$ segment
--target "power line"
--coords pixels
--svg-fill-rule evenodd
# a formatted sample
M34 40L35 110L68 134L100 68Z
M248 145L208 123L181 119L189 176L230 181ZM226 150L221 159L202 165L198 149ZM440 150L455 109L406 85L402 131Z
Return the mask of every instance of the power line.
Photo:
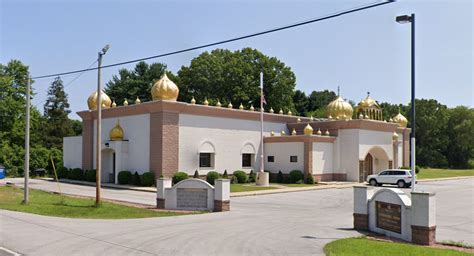
M152 59L164 57L177 54L196 50L209 47L241 40L259 36L284 30L309 24L329 19L348 14L368 9L387 4L395 2L395 0L388 0L381 2L377 2L359 7L349 9L335 13L327 15L301 22L255 33L247 35L225 40L184 49L161 54L137 59L116 63L102 66L101 68L108 68ZM90 71L96 70L99 68L86 68L86 69L71 71L60 73L38 76L32 78L34 79L39 79L58 76Z

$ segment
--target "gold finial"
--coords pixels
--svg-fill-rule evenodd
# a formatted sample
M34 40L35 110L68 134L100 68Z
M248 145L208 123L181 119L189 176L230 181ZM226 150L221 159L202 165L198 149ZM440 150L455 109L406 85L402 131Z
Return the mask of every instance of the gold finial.
M336 116L336 120L340 120L340 116Z
M407 125L408 121L406 117L404 116L399 112L393 119L393 122L398 124L399 126L400 127L405 128Z
M124 131L122 127L120 125L119 120L118 118L115 127L112 128L109 133L109 139L113 141L122 140L123 140L124 136Z
M359 119L364 119L364 116L361 112L359 115Z
M125 100L123 104L124 106L128 106L129 104L127 99L125 97Z
M112 108L118 107L117 106L117 105L114 100L112 103Z
M393 119L391 118L390 117L389 122L393 122Z
M312 115L310 117L310 121L314 121L314 119Z
M240 110L244 110L244 107L242 103L241 103L239 107Z
M281 131L281 136L287 135L286 134L286 132L285 131Z
M281 109L280 108L279 114L283 114L283 110Z
M255 110L253 106L253 103L250 108L250 111L254 111Z
M325 133L326 136L329 136L330 134L329 130L327 129Z
M333 118L332 115L329 115L328 118L330 120L334 119Z
M230 101L227 107L229 108L233 108L233 106L231 102Z
M206 97L204 102L202 103L206 106L210 105L209 104L208 99L207 101L207 97Z
M307 124L304 129L304 135L312 135L313 133L313 129L311 125L309 124Z
M297 135L297 133L294 127L291 133L291 135Z
M369 117L370 116L366 115L365 114L364 119L369 119Z
M192 105L196 104L196 99L195 101L194 95L191 100L191 104L194 104Z
M301 122L301 118L299 116L297 119L298 124L299 123Z
M397 141L399 136L398 135L395 131L392 136L392 139L395 141Z
M140 104L141 102L141 101L137 95L136 101L135 99L135 104Z
M221 107L222 104L221 104L219 100L218 101L216 105L217 107Z
M321 136L322 134L321 130L319 129L321 128L318 128L317 135Z
M271 131L271 136L275 136L275 132L273 131Z
M292 114L291 109L290 111L289 109L287 114L291 116Z
M274 113L274 111L272 107L269 112L272 113Z
M176 84L167 77L166 72L165 72L161 78L155 83L154 84L151 89L152 99L155 100L165 100L176 101L178 97L179 91L179 90Z

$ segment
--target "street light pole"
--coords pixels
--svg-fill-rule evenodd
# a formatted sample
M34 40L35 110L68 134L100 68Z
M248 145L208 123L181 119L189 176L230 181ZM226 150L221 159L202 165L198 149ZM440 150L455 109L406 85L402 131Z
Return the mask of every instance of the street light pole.
M98 69L97 92L96 106L97 112L97 116L96 147L96 201L95 203L97 207L100 203L100 198L101 176L101 140L102 142L101 135L101 121L102 99L101 94L102 96L101 79L101 70L102 58L105 54L109 48L109 45L106 45L98 54Z
M415 191L416 178L415 165L416 167L415 155L416 149L415 144L416 146L415 137L415 126L416 122L415 111L415 14L411 14L410 16L406 15L396 17L396 21L401 24L411 22L411 119L411 124L410 145L411 153L410 162L412 178L411 183L411 187L412 191Z
M27 86L26 91L26 104L25 127L25 148L24 171L24 196L23 203L28 205L29 201L29 169L30 163L29 165L30 155L30 100L31 82L31 78L28 74Z

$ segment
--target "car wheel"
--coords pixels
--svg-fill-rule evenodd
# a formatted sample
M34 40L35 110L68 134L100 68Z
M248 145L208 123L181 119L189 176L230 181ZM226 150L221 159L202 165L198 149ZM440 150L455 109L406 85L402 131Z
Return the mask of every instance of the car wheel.
M404 188L406 185L404 181L403 180L399 180L397 183L397 186L400 188Z
M375 179L371 179L369 183L371 184L369 185L375 186L379 185L378 184L376 180Z

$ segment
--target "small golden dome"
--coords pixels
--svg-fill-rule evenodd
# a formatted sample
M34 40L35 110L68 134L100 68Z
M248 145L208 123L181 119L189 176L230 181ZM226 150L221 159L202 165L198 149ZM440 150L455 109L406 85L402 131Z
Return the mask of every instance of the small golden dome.
M288 109L288 113L287 114L291 116L293 114L290 109L289 111Z
M374 106L378 108L380 108L380 107L376 101L372 98L370 97L370 93L368 93L366 98L359 102L358 106L361 108L369 108Z
M239 107L240 110L244 110L244 108L242 104L242 102Z
M209 104L208 99L207 101L207 97L206 97L204 102L202 103L206 106L210 105Z
M233 108L233 106L231 102L230 101L227 107L229 108Z
M307 124L304 129L304 135L312 135L313 133L313 129L311 125L309 124Z
M392 136L392 139L395 141L397 141L399 136L398 133L394 132Z
M281 131L281 135L283 136L287 134L286 133L285 131Z
M333 118L332 115L329 115L328 118L330 120L334 119Z
M136 101L135 99L135 104L140 104L141 102L141 101L137 95Z
M361 112L359 115L359 119L364 119L364 116Z
M335 118L336 120L349 118L352 117L353 111L352 105L345 101L342 97L338 96L336 99L328 104L327 109L328 114L330 117L328 118Z
M301 123L301 118L299 116L297 119L298 124L300 121Z
M118 107L117 106L117 105L114 100L112 103L112 108Z
M118 119L117 118L117 122L115 126L110 130L109 135L110 140L116 141L119 140L123 140L124 138L124 131L122 127L121 127Z
M271 131L271 136L275 136L275 132L273 131Z
M125 100L123 104L124 106L128 106L129 104L126 98L125 99Z
M274 111L272 107L269 112L272 113L274 113Z
M394 124L395 123L398 123L399 127L403 127L403 128L407 126L408 121L406 117L404 116L399 112L393 119Z
M96 110L97 108L97 99L98 99L97 95L97 91L95 91L89 96L87 102L90 111L91 110ZM101 91L101 107L104 108L110 108L110 107L112 103L111 99L109 97L105 92Z
M216 103L216 107L221 107L222 105L218 99L218 102Z
M317 135L321 136L322 134L321 130L318 128Z
M153 86L151 90L152 98L154 100L165 100L176 101L179 93L179 90L176 84L167 77L166 72Z
M291 133L291 135L297 135L297 133L294 127Z
M196 99L195 101L194 95L191 100L191 104L194 104L192 105L196 104Z
M256 109L253 107L253 103L250 108L250 111L254 111Z
M325 133L326 136L329 136L330 134L329 130L327 129Z
M314 121L314 119L312 115L310 117L310 121Z
M279 114L283 114L283 110L281 109L280 108Z

